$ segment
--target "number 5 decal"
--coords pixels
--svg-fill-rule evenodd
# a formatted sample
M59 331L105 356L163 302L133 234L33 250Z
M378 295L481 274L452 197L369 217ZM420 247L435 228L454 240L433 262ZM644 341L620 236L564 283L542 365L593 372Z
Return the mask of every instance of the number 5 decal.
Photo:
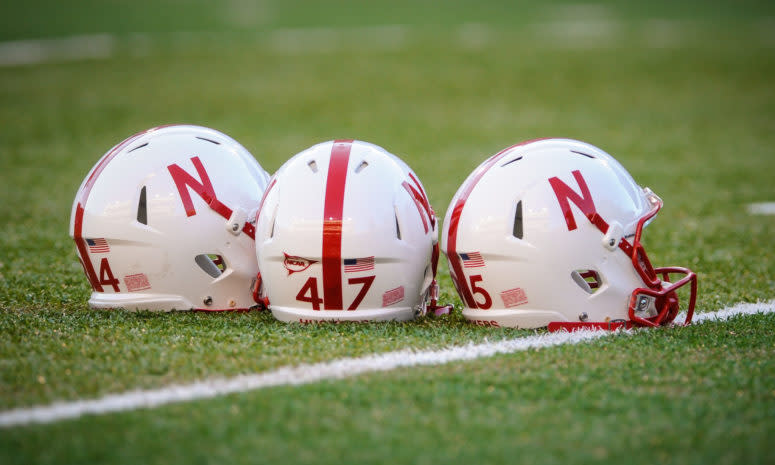
M320 306L323 301L319 296L317 277L310 277L305 283L297 294L296 299L298 301L311 303L313 310L321 310ZM352 304L348 307L348 311L356 310L368 292L375 278L375 275L352 278L348 279L348 284L353 285L358 284L362 285Z
M474 295L478 294L484 296L484 302L481 303L474 298L475 303L479 309L489 309L492 305L492 300L488 292L482 287L478 287L476 283L483 280L482 275L471 275L469 278L471 287Z

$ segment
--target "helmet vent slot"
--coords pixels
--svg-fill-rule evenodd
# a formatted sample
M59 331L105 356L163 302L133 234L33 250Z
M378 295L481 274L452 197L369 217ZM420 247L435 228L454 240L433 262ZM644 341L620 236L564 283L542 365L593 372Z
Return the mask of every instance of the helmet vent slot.
M215 254L200 254L195 257L196 264L211 277L216 278L220 276L227 268L222 256Z
M315 160L312 160L307 163L307 164L313 173L317 173L318 169L317 164Z
M361 172L364 168L368 166L368 164L366 161L362 161L355 169L354 171L356 174Z
M146 190L147 186L143 186L140 192L137 211L137 215L136 217L138 222L147 225L147 213Z
M126 153L130 153L134 151L147 146L148 144L148 142L145 143L133 148Z
M572 272L571 276L574 281L583 290L589 294L593 294L599 290L602 284L600 276L595 270L589 269L580 269Z
M512 232L513 236L519 239L523 239L523 219L522 202L521 200L517 202L513 225L513 230Z
M501 167L504 167L510 164L520 160L524 157L523 156L519 156L515 158L502 164Z
M398 240L402 240L401 232L399 223L398 219L397 208L394 215L395 219L396 237Z
M203 140L211 143L216 145L220 145L220 142L215 141L207 138L196 136L197 139Z
M596 157L592 155L577 151L573 150L570 151L573 153L574 153L593 159L597 158Z
M279 205L275 205L270 217L268 214L269 221L268 222L270 226L267 228L266 237L262 240L269 240L274 238L275 232L277 228L277 218L279 207ZM258 236L257 238L256 238L258 243Z

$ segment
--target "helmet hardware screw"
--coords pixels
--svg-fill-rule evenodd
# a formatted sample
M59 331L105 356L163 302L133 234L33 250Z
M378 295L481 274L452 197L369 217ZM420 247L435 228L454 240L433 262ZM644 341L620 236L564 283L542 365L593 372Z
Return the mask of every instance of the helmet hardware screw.
M212 305L213 301L213 299L211 296L207 296L203 301L204 304L208 306Z
M237 232L239 229L239 224L237 223L233 223L231 227L232 231Z
M646 309L647 308L649 303L649 299L647 297L643 296L639 299L638 305L638 309L642 311Z
M579 320L583 322L587 321L588 319L588 314L585 312L583 312L579 314Z
M616 241L614 238L612 238L609 240L609 244L612 248L615 245Z

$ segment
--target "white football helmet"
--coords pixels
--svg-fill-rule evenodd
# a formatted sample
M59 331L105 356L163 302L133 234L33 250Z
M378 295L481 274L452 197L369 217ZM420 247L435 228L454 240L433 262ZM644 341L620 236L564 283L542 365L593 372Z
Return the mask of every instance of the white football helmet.
M249 152L233 139L215 130L197 126L174 125L153 128L130 137L108 151L89 172L78 190L71 212L70 233L76 244L78 254L93 290L89 303L92 308L115 308L161 310L244 310L256 305L252 295L252 282L257 272L254 244L254 225L247 221L248 215L258 207L269 177Z
M256 286L257 300L263 300L277 319L288 322L408 320L425 313L429 297L434 311L437 288L434 280L438 255L436 219L420 180L405 163L379 146L360 141L338 140L318 144L296 155L285 163L271 179L259 210L256 228L256 250L260 273Z
M442 242L453 280L464 305L463 316L479 325L533 328L546 326L550 329L606 328L665 325L673 321L679 309L676 289L691 283L685 324L691 322L696 298L696 274L681 267L653 268L641 244L642 229L658 212L663 202L648 189L639 187L628 173L612 156L589 144L569 139L546 139L530 141L507 148L486 160L466 179L453 198L445 217ZM680 278L671 283L671 274Z

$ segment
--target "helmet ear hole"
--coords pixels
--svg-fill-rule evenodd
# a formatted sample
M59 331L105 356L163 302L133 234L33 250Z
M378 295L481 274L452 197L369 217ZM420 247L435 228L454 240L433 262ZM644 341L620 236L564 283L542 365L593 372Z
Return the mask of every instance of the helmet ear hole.
M597 271L590 269L581 269L579 270L575 270L571 273L571 277L576 284L583 290L589 294L593 294L600 289L602 282L601 278Z
M214 278L219 277L226 269L226 265L222 256L215 254L200 254L195 257L195 261L198 266L209 275Z

